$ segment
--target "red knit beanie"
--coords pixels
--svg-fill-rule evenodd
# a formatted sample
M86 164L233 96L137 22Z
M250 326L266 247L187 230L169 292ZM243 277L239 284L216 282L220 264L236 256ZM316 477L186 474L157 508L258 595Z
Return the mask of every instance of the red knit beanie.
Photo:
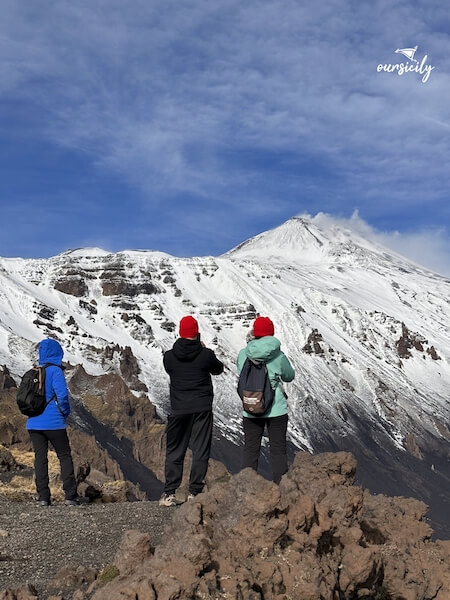
M181 338L195 338L198 334L199 330L198 327L198 323L194 317L190 316L185 316L180 320L179 329L179 333Z
M253 326L253 334L255 337L274 336L274 327L273 323L270 318L266 317L259 317L255 319Z

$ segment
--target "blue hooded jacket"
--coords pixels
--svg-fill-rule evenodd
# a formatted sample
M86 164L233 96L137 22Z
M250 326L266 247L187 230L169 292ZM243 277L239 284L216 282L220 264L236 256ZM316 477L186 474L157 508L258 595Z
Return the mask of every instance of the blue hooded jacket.
M66 419L70 413L69 395L67 386L64 375L63 370L57 366L47 366L45 374L45 394L48 404L42 414L35 417L29 417L26 426L27 430L54 430L66 428ZM60 344L56 340L50 339L45 339L39 343L39 365L43 366L49 363L52 365L62 365L63 350ZM56 395L58 404L54 399L50 402L48 401Z

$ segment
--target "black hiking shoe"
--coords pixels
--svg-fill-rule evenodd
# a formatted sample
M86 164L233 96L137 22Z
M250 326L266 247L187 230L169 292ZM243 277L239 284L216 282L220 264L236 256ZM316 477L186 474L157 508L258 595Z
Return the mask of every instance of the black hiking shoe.
M70 506L80 506L88 504L90 502L90 498L77 496L74 498L65 500L65 505Z
M38 506L43 507L49 507L51 504L50 500L39 499L38 502Z

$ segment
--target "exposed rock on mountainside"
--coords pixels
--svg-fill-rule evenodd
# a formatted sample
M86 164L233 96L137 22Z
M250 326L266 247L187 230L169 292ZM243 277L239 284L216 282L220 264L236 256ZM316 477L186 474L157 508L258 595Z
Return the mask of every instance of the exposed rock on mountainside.
M305 353L310 354L324 355L324 350L321 345L321 341L323 344L323 338L321 334L320 334L316 328L308 335L307 342L302 349Z
M428 342L424 337L412 332L402 322L402 335L396 342L396 347L400 358L411 358L412 356L411 350L415 349L419 352L424 353L425 351L430 355L433 360L439 360L440 358L437 354L435 349L433 346L427 347Z
M102 292L104 296L120 296L133 297L142 294L156 294L162 291L160 287L152 283L152 269L139 269L137 276L131 282L128 273L135 266L120 259L115 263L108 265L108 269L104 271L100 277L102 288Z
M76 297L82 297L88 292L88 288L84 280L76 274L73 276L64 278L59 280L54 283L54 288L62 293L72 295Z
M148 537L134 533L126 537L115 560L121 574L93 596L95 600L115 600L127 598L162 600L172 599L284 600L291 598L306 600L352 600L358 598L393 600L424 600L428 598L447 600L450 596L450 542L430 542L431 529L424 519L426 506L417 500L373 495L353 485L356 462L349 453L313 455L298 453L293 465L279 487L247 469L227 481L215 484L210 491L185 504L175 513L172 524L153 556L148 550Z
M141 371L136 358L134 355L130 346L122 347L117 344L116 345L106 347L103 352L103 364L107 365L115 356L117 354L119 362L120 373L129 386L134 390L140 392L148 392L147 386L143 382L139 380L139 375Z

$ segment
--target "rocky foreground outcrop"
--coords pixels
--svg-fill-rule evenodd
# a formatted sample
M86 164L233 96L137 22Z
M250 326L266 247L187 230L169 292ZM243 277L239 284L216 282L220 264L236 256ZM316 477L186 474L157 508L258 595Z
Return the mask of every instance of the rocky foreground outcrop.
M165 509L168 519L173 518L162 537L141 516L129 525L143 529L126 530L114 560L101 570L72 562L71 566L60 570L56 578L40 588L47 590L43 595L29 585L0 591L0 600L26 600L54 598L80 600L283 600L448 600L450 596L450 541L430 541L431 529L425 519L426 505L414 499L373 495L354 485L355 459L350 453L299 454L279 486L265 480L249 469L213 482L207 491L175 510ZM107 523L102 540L97 524L95 546L89 549L95 553L110 541L110 523L127 522L120 509L132 504L107 505L99 513L77 512L78 524L85 529L88 523L97 518ZM58 545L65 536L57 536L52 547L52 557L73 552L70 548L63 549ZM157 512L162 508L153 503L138 503ZM56 511L52 517L62 518L64 512Z
M225 481L217 482L210 491L185 504L177 511L161 545L152 550L148 534L128 533L116 558L120 575L94 594L93 600L122 600L129 597L138 600L215 599L250 600L344 600L368 598L390 600L448 600L450 596L450 541L430 542L431 530L425 519L426 506L418 500L373 495L353 484L356 462L350 453L311 455L300 452L279 487L247 469Z

